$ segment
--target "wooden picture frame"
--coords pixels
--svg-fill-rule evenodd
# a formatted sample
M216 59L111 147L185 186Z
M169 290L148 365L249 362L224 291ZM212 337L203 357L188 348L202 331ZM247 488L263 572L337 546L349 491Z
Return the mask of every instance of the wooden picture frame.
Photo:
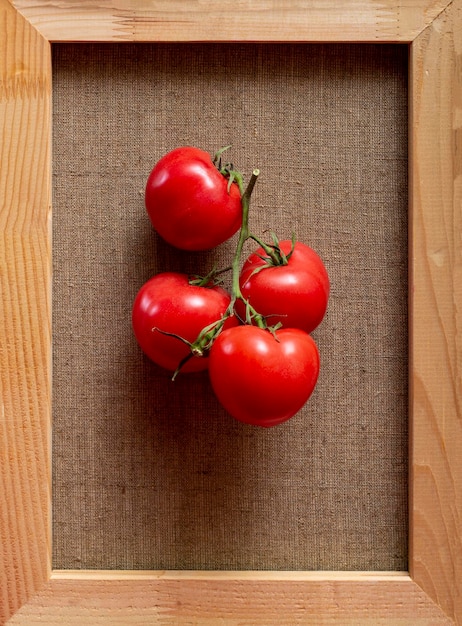
M156 624L352 624L462 624L462 227L462 0L346 0L342 2L244 0L238 3L144 0L62 1L0 0L0 567L0 622L12 624ZM410 415L409 572L270 572L52 571L51 562L51 450L51 347L51 64L50 41L209 41L396 42L409 43L410 61L410 299Z

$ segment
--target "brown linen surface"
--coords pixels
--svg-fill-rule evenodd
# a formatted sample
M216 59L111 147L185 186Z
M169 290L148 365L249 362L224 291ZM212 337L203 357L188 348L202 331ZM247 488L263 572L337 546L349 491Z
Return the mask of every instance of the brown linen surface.
M407 47L398 45L113 44L53 45L53 203L53 564L54 568L399 570L407 568ZM143 282L159 271L203 272L230 262L237 238L208 253L180 253L157 238L144 210L144 183L154 163L169 150L185 143L213 152L230 143L229 156L248 179L254 166L261 170L251 206L251 228L255 233L290 238L292 231L321 254L331 275L332 289L328 315L314 334L320 349L322 365L319 383L309 403L291 421L270 430L240 424L226 414L214 398L206 374L180 376L173 384L169 374L145 359L132 335L130 319L132 300Z

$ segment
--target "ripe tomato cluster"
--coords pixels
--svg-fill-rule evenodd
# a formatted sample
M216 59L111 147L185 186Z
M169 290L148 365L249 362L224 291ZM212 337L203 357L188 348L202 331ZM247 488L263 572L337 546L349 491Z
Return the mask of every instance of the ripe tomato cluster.
M231 416L245 423L268 427L282 423L294 416L309 399L318 380L320 361L318 348L310 333L320 324L327 310L330 288L329 276L322 260L312 248L294 239L281 241L273 234L271 243L266 243L248 230L248 215L251 194L259 173L255 169L245 190L241 174L230 164L222 165L223 148L213 159L204 151L188 146L172 150L155 165L147 180L145 198L147 212L154 228L162 238L175 247L190 251L210 249L229 239L240 229L236 250L232 263L232 290L228 292L217 284L215 271L202 278L175 272L163 272L154 276L141 287L133 303L132 323L135 336L142 350L153 362L175 373L208 370L212 388L219 401ZM250 238L259 246L240 266L243 244Z

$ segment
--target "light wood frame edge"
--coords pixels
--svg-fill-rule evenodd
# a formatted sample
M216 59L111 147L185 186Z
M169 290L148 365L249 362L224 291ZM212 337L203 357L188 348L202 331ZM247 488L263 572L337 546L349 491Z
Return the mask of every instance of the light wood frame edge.
M309 624L462 623L461 559L462 479L461 349L460 334L462 303L461 248L462 146L462 1L425 3L380 3L390 8L378 14L375 1L345 2L340 17L335 3L327 3L319 14L319 3L305 1L307 19L300 21L299 3L287 2L284 26L277 26L268 3L241 3L244 14L249 6L247 31L231 21L224 27L217 7L209 20L191 9L200 5L187 0L176 3L193 23L173 22L154 8L155 0L146 0L138 13L128 0L95 4L70 2L59 9L50 2L0 0L0 159L0 218L2 245L0 252L0 318L4 334L0 344L0 487L3 501L0 511L0 621L13 624L152 623L156 620L174 623L230 623L263 624L291 622ZM52 572L50 560L50 398L51 282L49 221L51 205L51 67L49 42L63 40L252 40L252 27L255 41L400 41L410 43L410 144L410 309L411 325L410 550L409 573L334 572ZM254 18L255 6L260 7L258 24Z

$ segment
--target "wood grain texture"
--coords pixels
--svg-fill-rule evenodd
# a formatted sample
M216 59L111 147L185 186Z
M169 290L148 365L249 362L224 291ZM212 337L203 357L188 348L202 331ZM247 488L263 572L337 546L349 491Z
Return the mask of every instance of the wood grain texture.
M334 0L315 1L311 0L240 0L228 3L217 0L204 1L198 0L143 0L139 2L132 0L66 0L62 2L46 0L39 3L28 0L11 0L14 4L47 39L55 41L266 41L412 41L448 4L450 0L373 0L366 2L346 0L340 4Z
M9 624L29 626L45 623L49 626L87 624L165 624L184 625L188 624L211 625L215 624L257 626L304 624L308 626L339 624L343 626L378 626L382 625L445 626L452 623L416 584L406 575L372 575L370 581L367 574L325 575L322 581L308 575L292 581L290 573L286 576L274 574L261 580L258 573L243 576L228 574L227 578L213 577L213 572L206 577L183 576L175 572L164 578L160 572L156 579L151 575L136 578L95 580L83 573L72 578L55 580L14 616Z
M414 42L412 50L412 201L411 239L413 243L411 284L412 354L412 387L413 419L412 444L411 575L443 608L447 614L462 620L462 472L461 463L462 439L462 175L462 2L457 0Z
M49 365L50 361L49 284L50 255L48 238L50 135L49 106L50 88L48 43L4 0L0 0L0 39L2 50L0 57L0 464L0 624L47 580L49 569L49 451L48 444L49 422Z
M217 2L166 2L113 2L40 2L16 0L24 20L7 0L0 0L0 329L0 491L0 623L23 624L239 624L424 624L429 625L462 624L461 587L462 448L461 403L461 321L462 79L462 2L345 2L340 11L334 2L237 2L245 17L228 14ZM372 574L350 578L321 572L314 576L273 574L273 580L257 574L202 577L192 572L187 577L176 574L54 575L50 580L49 519L50 256L48 230L50 194L49 85L51 73L48 40L236 40L414 41L412 48L412 256L411 297L412 437L410 577L401 574L396 580ZM45 33L43 39L30 24Z

